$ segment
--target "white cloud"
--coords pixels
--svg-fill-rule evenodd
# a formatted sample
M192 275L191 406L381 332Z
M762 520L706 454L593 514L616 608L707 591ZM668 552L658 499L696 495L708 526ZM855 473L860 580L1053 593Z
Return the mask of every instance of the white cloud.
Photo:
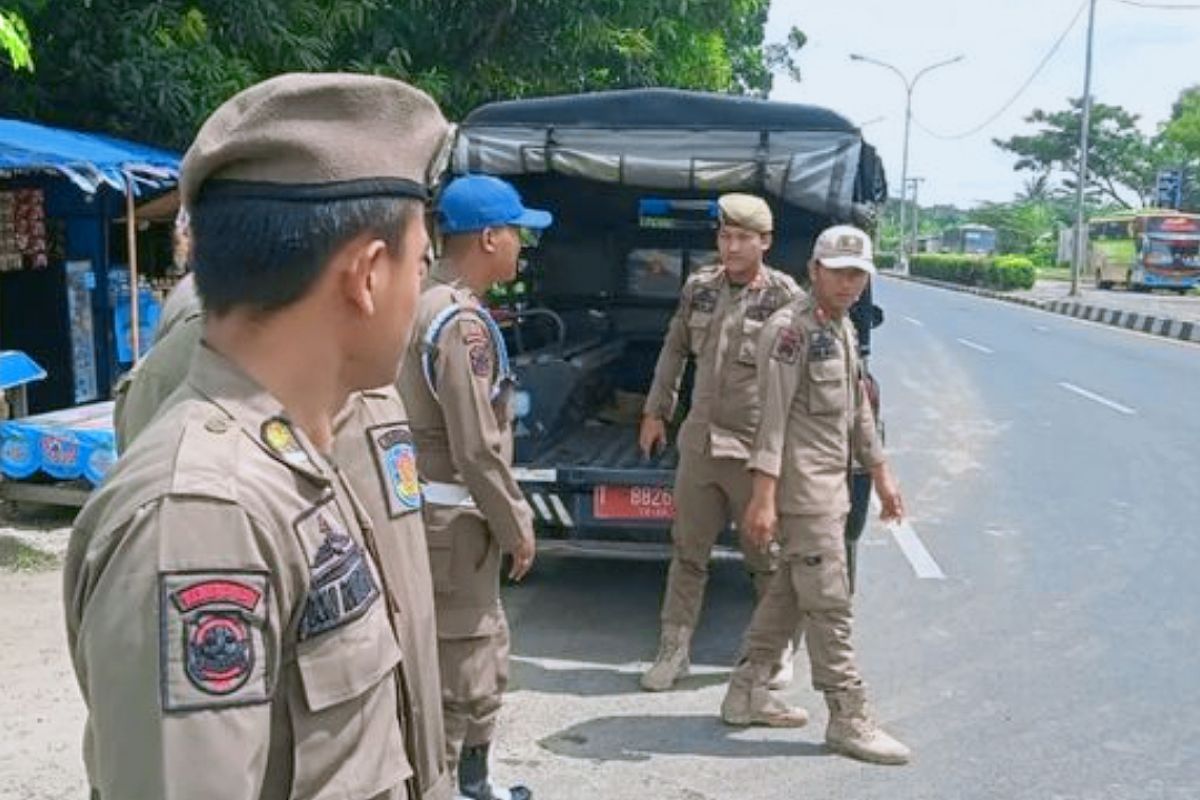
M900 79L880 67L849 61L852 51L890 63L911 76L926 65L962 53L965 61L927 74L915 87L913 116L937 133L959 133L989 118L1019 88L1080 8L1081 0L1005 0L995 3L978 0L843 0L833 3L810 0L773 0L768 26L768 41L780 41L793 24L805 32L810 40L799 56L804 81L798 84L777 75L772 99L824 105L861 124L883 116L863 129L868 140L881 150L894 195L899 195L905 95ZM1152 132L1167 116L1181 89L1200 82L1200 12L1139 9L1107 0L1098 0L1093 95L1101 102L1120 105L1141 116L1144 129ZM941 141L912 126L909 174L924 176L920 201L971 205L984 200L1007 200L1020 188L1025 176L1012 171L1013 159L992 145L992 140L1033 129L1021 120L1034 108L1059 109L1083 91L1086 9L1054 57L1013 107L977 135L958 141Z

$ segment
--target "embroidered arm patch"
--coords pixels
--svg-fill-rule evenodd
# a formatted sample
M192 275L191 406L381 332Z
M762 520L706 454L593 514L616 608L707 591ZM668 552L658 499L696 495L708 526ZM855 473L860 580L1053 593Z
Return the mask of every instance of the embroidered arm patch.
M413 436L405 424L397 423L372 427L367 432L375 462L381 480L389 517L393 519L420 510L422 502L416 460L416 452Z
M784 327L779 330L772 347L771 358L786 364L795 364L798 359L802 342L800 333L792 327Z
M173 712L250 705L268 702L271 696L265 642L270 613L268 575L260 572L215 572L166 572L159 575L160 679L161 704L164 712Z
M296 528L308 548L316 547L310 558L308 592L305 600L297 636L300 642L347 625L365 614L380 596L380 590L368 557L361 545L348 533L329 506L325 504L311 509L296 522Z

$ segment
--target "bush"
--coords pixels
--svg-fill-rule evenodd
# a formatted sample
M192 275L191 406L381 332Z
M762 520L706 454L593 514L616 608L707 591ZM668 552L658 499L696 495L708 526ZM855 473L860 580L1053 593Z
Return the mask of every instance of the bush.
M959 254L917 254L910 260L910 270L913 275L971 286L977 286L1007 290L1032 288L1036 278L1036 270L1031 260L1022 256L1006 256L990 257Z
M894 269L897 261L897 257L895 253L891 252L877 252L874 257L874 262L877 268L881 270L889 270Z

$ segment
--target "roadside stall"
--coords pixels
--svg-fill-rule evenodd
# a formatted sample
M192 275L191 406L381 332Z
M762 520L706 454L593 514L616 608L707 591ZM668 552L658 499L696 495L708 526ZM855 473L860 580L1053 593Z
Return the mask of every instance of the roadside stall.
M0 119L0 350L21 353L44 370L45 376L22 385L27 416L0 421L0 497L52 500L45 489L68 489L63 501L72 502L101 480L114 458L110 395L116 381L149 347L159 305L139 266L137 199L172 187L177 180L179 157L173 153L107 136L60 129L18 120Z

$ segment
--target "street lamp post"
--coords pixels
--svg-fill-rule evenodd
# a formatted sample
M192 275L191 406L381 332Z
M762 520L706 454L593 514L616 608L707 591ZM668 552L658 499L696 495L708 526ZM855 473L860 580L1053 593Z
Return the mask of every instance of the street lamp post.
M926 74L935 69L953 64L964 59L963 55L932 64L919 70L911 80L900 70L893 65L859 54L851 54L849 59L876 65L889 70L900 78L906 89L906 103L901 182L900 215L900 247L899 260L903 271L907 271L906 220L906 207L910 132L912 115L911 110L913 91L917 82Z
M919 186L926 179L923 177L914 177L908 179L909 185L911 183L913 208L912 232L913 252L916 253L919 246L919 216L920 212L918 196Z

